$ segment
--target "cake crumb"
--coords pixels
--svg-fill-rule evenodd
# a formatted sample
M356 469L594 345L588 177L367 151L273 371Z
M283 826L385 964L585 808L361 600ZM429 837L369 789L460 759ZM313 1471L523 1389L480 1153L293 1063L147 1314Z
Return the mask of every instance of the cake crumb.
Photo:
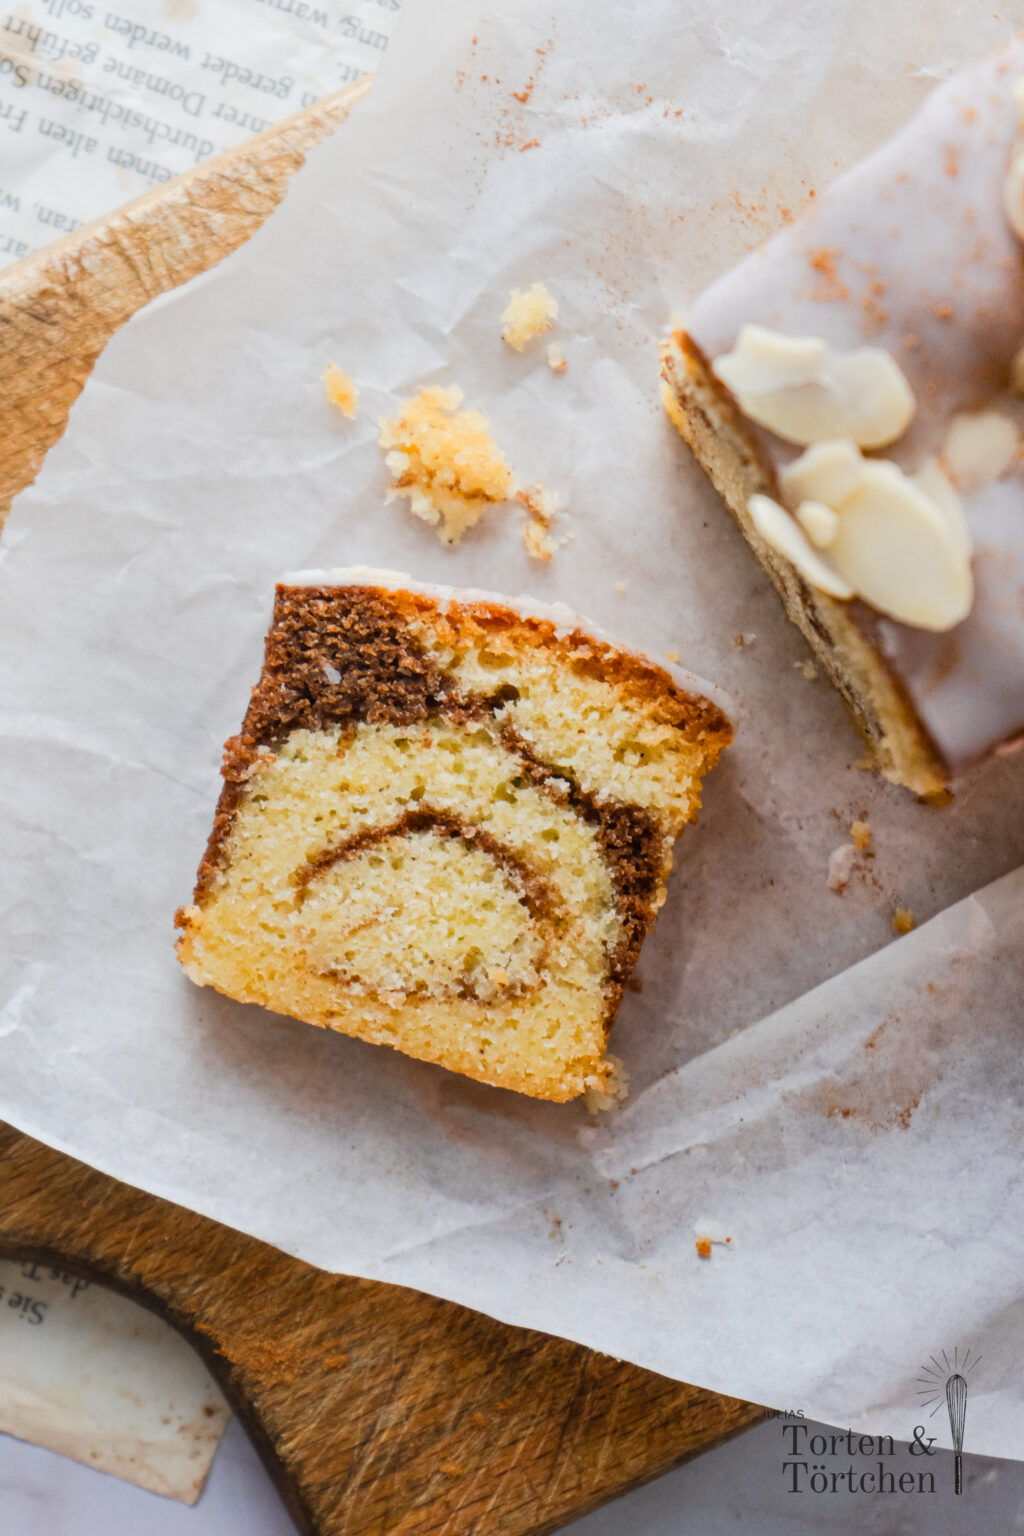
M329 401L334 405L349 419L354 419L358 406L358 391L352 379L339 367L332 363L327 365L323 377Z
M695 1222L694 1229L697 1252L703 1258L710 1258L712 1245L731 1246L732 1239L721 1222L707 1216L702 1216Z
M841 894L846 890L852 874L857 852L855 845L851 842L841 845L833 850L829 857L828 866L827 887L836 894Z
M915 919L911 910L903 907L896 907L892 917L892 928L896 934L902 936L907 934L915 928Z
M795 669L800 670L804 678L808 681L816 681L818 674L813 662L809 658L802 661L794 662L793 665Z
M869 848L872 842L872 830L867 820L857 820L853 821L850 827L850 836L856 851L863 851Z
M567 369L567 360L563 351L556 343L549 343L546 352L548 366L553 372L564 373Z
M553 320L558 316L558 302L550 295L542 282L536 282L527 290L512 289L503 317L502 340L515 350L521 353L529 341L549 330Z
M614 583L614 589L617 595L621 596L625 596L627 592L627 584L623 581L619 580Z
M523 527L522 534L524 546L531 557L547 562L551 560L558 546L556 541L540 521L532 520Z
M670 650L665 652L666 657L671 663L678 664L680 660L680 653L675 650Z
M475 525L489 506L512 499L518 486L507 462L490 435L488 420L477 410L458 410L463 398L461 389L429 386L401 404L396 418L379 418L380 442L392 478L387 498L407 497L412 513L436 527L443 545L456 545L467 530Z
M523 543L531 557L549 562L557 549L567 541L568 535L564 535L561 539L555 537L551 530L552 521L561 508L561 499L558 493L547 489L540 484L516 492L516 499L530 515L530 519L524 526L522 532Z
M610 1070L603 1086L593 1086L586 1089L584 1097L587 1110L591 1113L603 1113L612 1111L621 1107L628 1097L629 1074L620 1058L608 1052L605 1058Z

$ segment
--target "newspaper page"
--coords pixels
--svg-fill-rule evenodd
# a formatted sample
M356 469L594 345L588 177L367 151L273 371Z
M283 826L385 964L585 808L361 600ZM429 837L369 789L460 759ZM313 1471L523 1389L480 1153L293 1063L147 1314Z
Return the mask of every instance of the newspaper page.
M130 1300L84 1278L41 1263L0 1261L0 1430L187 1504L196 1502L230 1414L226 1403L196 1352L171 1326Z
M161 0L24 0L0 14L0 266L8 264L311 104L361 75L379 69L403 0Z

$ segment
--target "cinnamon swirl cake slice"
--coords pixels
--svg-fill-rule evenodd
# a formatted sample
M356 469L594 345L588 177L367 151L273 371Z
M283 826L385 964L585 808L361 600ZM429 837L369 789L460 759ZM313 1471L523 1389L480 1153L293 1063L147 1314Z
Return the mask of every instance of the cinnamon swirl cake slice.
M240 733L226 744L222 794L191 906L178 912L179 958L196 983L540 1099L567 1100L606 1083L605 1042L641 945L665 894L674 840L699 809L701 779L731 740L731 727L716 691L683 673L616 645L567 609L418 584L403 575L358 568L288 577L279 587L262 671Z

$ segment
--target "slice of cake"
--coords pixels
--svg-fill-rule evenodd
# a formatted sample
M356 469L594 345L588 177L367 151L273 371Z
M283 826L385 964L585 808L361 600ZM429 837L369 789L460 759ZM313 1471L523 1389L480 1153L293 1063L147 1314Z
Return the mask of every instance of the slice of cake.
M886 776L931 795L984 754L1019 746L1024 728L1024 464L1024 364L1024 165L1019 78L1024 71L1024 40L1020 39L935 91L905 130L816 198L810 211L706 291L662 349L666 406L859 725Z
M699 808L701 781L733 735L720 696L694 678L615 644L567 609L418 584L401 574L360 569L298 574L279 585L263 670L239 734L226 744L222 793L191 906L178 913L180 961L197 984L540 1098L566 1100L607 1084L606 1040L645 935L664 899L674 841Z

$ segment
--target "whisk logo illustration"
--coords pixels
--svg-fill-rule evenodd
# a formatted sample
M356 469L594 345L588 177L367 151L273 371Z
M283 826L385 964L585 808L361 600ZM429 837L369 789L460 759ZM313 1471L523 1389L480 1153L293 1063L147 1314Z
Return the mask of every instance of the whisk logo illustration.
M941 1351L942 1365L934 1354L929 1357L930 1363L923 1366L918 1389L923 1408L934 1404L930 1417L934 1417L945 1403L947 1409L954 1452L954 1492L958 1495L962 1494L962 1458L968 1387L966 1377L980 1362L981 1356L975 1355L972 1361L972 1351L968 1349L961 1360L959 1347L955 1347L952 1363L945 1349Z

